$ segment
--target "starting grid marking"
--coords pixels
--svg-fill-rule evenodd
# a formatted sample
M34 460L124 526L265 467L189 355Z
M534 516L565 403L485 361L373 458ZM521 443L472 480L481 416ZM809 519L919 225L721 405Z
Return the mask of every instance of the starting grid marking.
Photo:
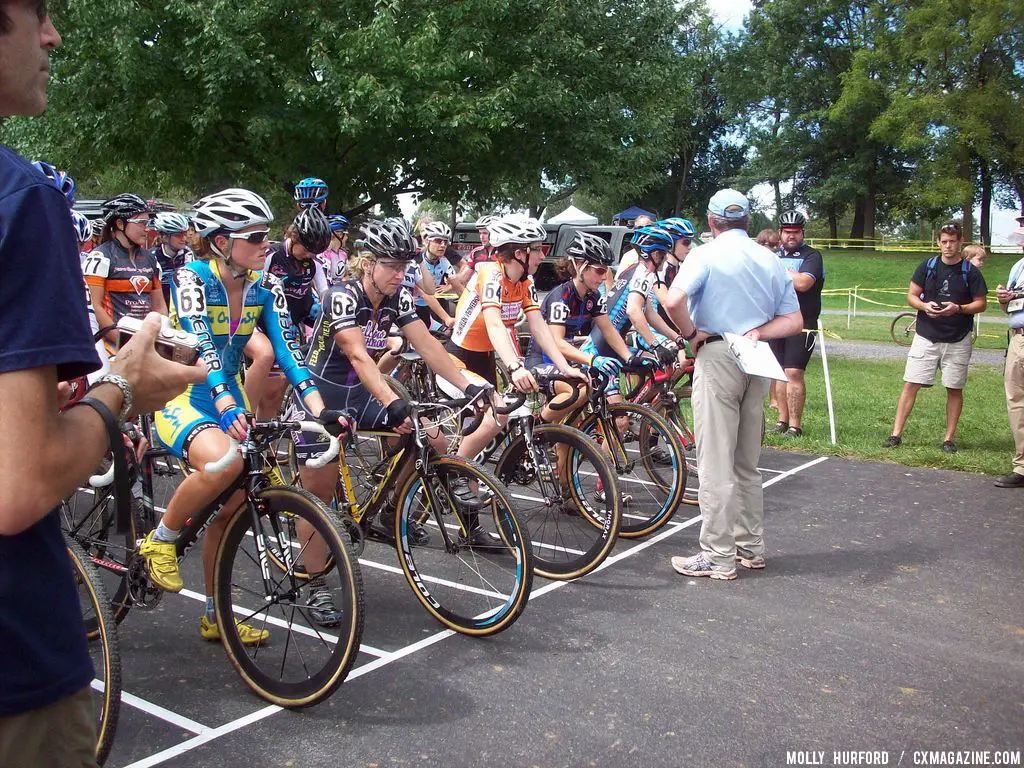
M121 697L122 703L170 724L196 734L191 738L151 755L123 766L123 768L151 768L285 710L277 705L267 705L249 714L217 727L202 724L123 690ZM393 651L379 649L362 643L358 651L374 658L370 661L352 669L346 678L346 682L366 675L428 648L458 634L453 630L443 629L416 642ZM638 543L619 553L610 555L593 573L597 573L658 543L701 521L699 514L682 521L670 521L663 530L651 538ZM780 470L758 467L761 472L775 475L763 482L763 488L767 488L787 478L827 461L828 457L820 457L787 470ZM569 586L573 582L551 581L531 591L530 601ZM360 565L387 572L402 575L401 568L360 557ZM188 590L182 590L181 596L205 603L205 595ZM94 681L94 688L102 684Z

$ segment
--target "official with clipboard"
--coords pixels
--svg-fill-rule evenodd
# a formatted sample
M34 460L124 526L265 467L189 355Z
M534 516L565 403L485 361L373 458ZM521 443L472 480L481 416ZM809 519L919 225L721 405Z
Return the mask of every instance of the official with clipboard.
M726 342L725 334L734 334L754 343L789 336L802 329L802 317L792 281L775 254L747 237L749 202L738 190L723 189L710 198L707 214L714 240L691 251L670 288L666 308L679 331L697 348L692 396L702 516L699 552L688 557L672 557L672 567L683 575L725 580L736 579L736 562L749 569L764 568L762 480L757 469L769 378L744 372L732 347L741 348L743 341Z

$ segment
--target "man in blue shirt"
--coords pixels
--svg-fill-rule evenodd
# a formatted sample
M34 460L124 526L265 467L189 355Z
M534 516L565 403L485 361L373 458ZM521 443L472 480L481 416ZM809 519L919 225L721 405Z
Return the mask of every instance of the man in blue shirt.
M87 317L77 243L66 199L50 180L7 147L0 145L0 296L0 475L0 646L0 766L95 766L95 715L89 687L93 674L72 568L62 538L56 506L93 472L109 445L107 418L112 423L138 411L158 408L190 383L204 380L204 371L170 363L157 355L152 345L160 326L158 316L151 316L105 377L92 389L85 405L59 414L58 384L100 367ZM49 52L61 42L41 0L5 0L0 3L0 116L40 114L45 107Z
M672 567L683 575L725 580L736 579L736 562L750 569L764 568L762 479L757 468L768 380L743 373L722 334L743 334L755 342L787 337L802 329L802 318L792 280L775 254L747 237L749 205L747 198L735 189L717 191L708 204L708 223L716 239L691 251L673 282L665 306L678 330L697 348L692 395L702 515L699 553L688 557L672 557Z
M1024 488L1024 259L1020 259L1011 269L1006 286L998 285L996 295L1000 305L1008 315L1010 335L1004 374L1004 382L1010 424L1015 448L1011 473L995 480L996 487L1013 488Z

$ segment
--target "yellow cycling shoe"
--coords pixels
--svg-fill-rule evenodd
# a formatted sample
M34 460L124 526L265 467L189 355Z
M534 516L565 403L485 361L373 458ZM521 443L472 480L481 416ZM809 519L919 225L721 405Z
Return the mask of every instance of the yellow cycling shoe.
M157 587L171 593L179 593L183 587L176 555L176 547L174 543L157 541L153 541L154 530L147 535L139 549L139 553L144 557L147 563L150 578Z
M266 630L258 630L250 625L239 622L236 625L239 636L243 645L249 646L259 644L267 641L271 634ZM205 614L201 617L200 628L200 633L203 638L209 641L219 641L221 637L218 624L209 621Z

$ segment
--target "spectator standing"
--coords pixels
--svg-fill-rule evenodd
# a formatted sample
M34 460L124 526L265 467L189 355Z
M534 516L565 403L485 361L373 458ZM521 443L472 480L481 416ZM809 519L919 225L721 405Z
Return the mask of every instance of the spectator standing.
M95 766L96 722L90 689L93 673L74 576L61 532L57 505L93 472L115 435L120 443L119 419L161 407L189 384L204 380L204 371L174 364L158 356L152 346L161 322L153 314L80 404L59 414L58 384L99 368L86 310L76 236L65 196L44 176L8 147L0 145L0 259L6 274L0 285L0 477L0 582L0 766ZM0 116L36 116L45 109L49 54L61 41L42 0L0 0Z
M908 290L907 303L917 311L916 332L908 354L904 377L904 384L898 403L892 435L883 442L884 449L902 445L902 434L921 387L931 387L934 383L936 370L941 370L943 386L947 389L946 431L941 450L948 453L956 452L955 433L962 410L964 389L973 348L971 332L974 316L984 311L987 305L987 287L981 272L962 256L962 225L951 220L941 226L938 239L940 254L921 262L915 271Z
M790 210L780 216L780 258L791 278L797 294L803 320L803 329L797 334L769 342L772 350L787 376L787 382L776 382L775 391L779 419L770 431L790 438L803 436L802 417L806 396L805 371L815 345L817 324L821 309L821 296L825 275L821 253L804 242L804 228L807 220L800 211Z
M748 238L749 201L735 189L717 191L708 204L708 223L716 239L690 251L673 283L665 306L678 329L697 349L692 396L701 502L700 552L689 557L672 557L672 567L681 574L723 580L736 579L736 562L749 569L764 569L762 478L757 468L760 451L764 401L769 381L742 373L722 333L744 334L754 341L788 337L803 326L793 283L776 255Z
M1004 376L1004 382L1009 420L1015 448L1011 473L995 480L996 487L1011 488L1024 488L1024 257L1012 267L1006 286L997 285L997 298L1002 308L1008 314L1010 333Z

